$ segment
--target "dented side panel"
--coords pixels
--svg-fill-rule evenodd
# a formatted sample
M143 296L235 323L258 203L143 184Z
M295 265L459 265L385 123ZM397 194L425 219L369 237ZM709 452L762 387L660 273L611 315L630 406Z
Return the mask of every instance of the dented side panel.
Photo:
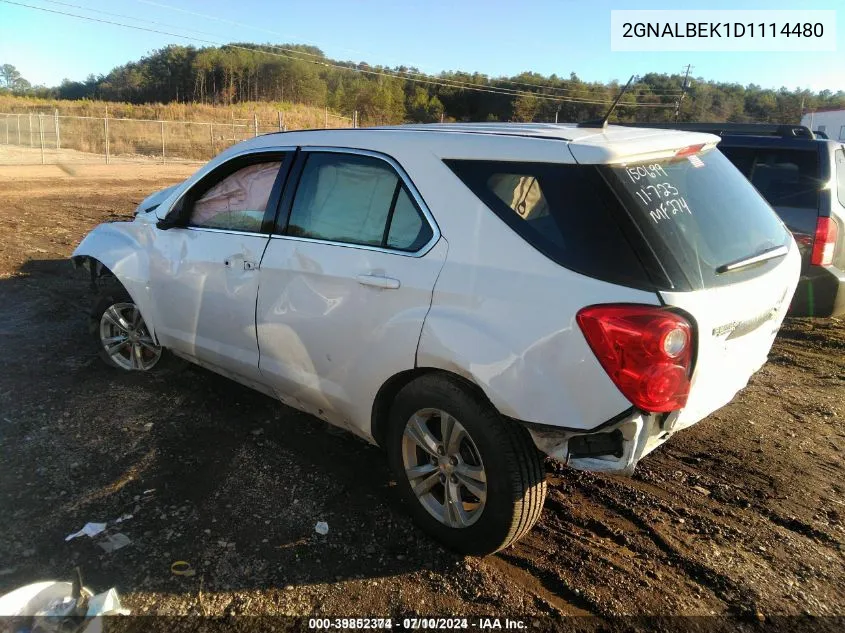
M72 254L73 261L78 265L87 257L95 260L105 266L126 289L143 315L147 326L153 337L157 340L155 322L153 315L150 282L150 268L148 255L153 237L153 225L142 222L116 222L99 225L86 236Z

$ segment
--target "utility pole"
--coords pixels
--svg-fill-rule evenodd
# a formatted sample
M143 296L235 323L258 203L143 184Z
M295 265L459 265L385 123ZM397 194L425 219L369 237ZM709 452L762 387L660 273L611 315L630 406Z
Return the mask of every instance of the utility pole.
M676 100L675 107L675 122L679 121L681 106L681 104L686 95L686 93L690 85L689 78L690 70L694 67L688 64L685 69L685 74L683 83L682 88L682 92Z

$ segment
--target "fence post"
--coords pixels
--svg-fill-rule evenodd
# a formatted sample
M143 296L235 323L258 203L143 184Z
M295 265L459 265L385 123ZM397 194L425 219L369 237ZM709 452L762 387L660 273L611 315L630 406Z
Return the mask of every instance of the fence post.
M44 141L43 118L43 114L39 112L38 116L39 124L40 150L41 152L41 164L43 165L45 164L44 151Z
M21 138L20 119L21 115L17 114L16 116L17 120L17 145L21 146Z
M108 123L108 118L104 116L104 124L105 154L105 160L106 164L110 164L109 138Z
M5 126L5 137L6 141L5 144L9 146L9 117L8 115L4 118Z
M324 128L328 129L328 108L326 105L325 110L325 117Z
M58 109L55 109L54 113L55 135L55 145L57 150L61 149L60 140L60 129Z
M236 137L236 133L235 118L234 111L232 111L232 138L233 144L237 142Z
M279 132L283 132L283 115L281 111L279 111L278 114L279 128Z
M30 112L28 115L29 129L30 143L30 147L34 147L33 132L32 118L32 114Z
M257 114L254 113L254 137L258 137L258 123Z
M161 142L162 152L162 162L163 166L166 162L165 153L165 122L162 120L160 123Z

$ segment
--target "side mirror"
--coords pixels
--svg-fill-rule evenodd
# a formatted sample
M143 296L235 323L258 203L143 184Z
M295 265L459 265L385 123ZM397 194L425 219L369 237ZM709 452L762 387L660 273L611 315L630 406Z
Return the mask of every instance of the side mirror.
M178 227L183 226L184 198L180 198L176 203L169 211L165 217L156 223L157 228L161 230L166 230Z
M166 230L180 226L178 219L171 214L164 218L160 220L156 223L156 227L161 230Z

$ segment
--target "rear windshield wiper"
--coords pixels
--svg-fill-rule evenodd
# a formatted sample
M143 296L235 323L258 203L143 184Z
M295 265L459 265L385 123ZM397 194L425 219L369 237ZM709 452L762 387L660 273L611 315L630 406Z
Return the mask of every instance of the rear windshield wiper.
M786 255L790 251L785 244L780 246L765 250L758 254L723 265L716 268L716 273L721 274L734 271L754 264L773 259Z

